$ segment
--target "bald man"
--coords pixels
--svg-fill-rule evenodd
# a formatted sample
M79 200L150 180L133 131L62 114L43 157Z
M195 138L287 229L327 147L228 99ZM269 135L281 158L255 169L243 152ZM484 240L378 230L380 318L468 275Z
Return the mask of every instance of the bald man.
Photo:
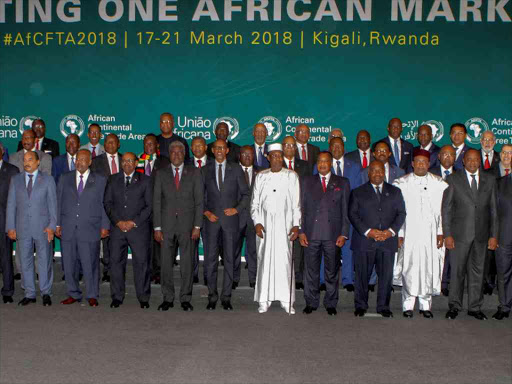
M160 155L165 157L169 159L169 147L172 142L176 141L180 141L185 147L185 160L187 163L190 157L189 151L189 147L187 141L183 138L174 133L174 115L168 112L165 112L160 115L160 128L161 134L157 136L157 139L160 151Z
M499 154L494 149L496 142L496 137L492 131L486 131L482 133L480 141L481 147L482 166L484 170L495 169L497 168L500 160Z

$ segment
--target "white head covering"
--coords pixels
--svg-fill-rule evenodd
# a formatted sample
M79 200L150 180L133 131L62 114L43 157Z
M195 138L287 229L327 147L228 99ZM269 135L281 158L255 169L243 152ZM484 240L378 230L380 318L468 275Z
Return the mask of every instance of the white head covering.
M268 145L268 153L272 152L273 151L279 151L283 152L283 149L282 144L278 143L275 143Z

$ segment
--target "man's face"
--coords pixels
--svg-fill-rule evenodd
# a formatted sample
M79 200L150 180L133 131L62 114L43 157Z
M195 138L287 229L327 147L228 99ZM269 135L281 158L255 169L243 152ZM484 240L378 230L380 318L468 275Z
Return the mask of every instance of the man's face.
M83 151L79 151L77 155L75 165L76 163L76 168L81 174L85 173L90 166L92 162L92 158L90 153L87 151L81 150Z
M223 122L222 122L218 124L215 130L215 134L217 139L227 141L227 139L229 135L229 128L227 124Z
M109 154L113 155L113 154L117 153L120 146L119 139L113 134L109 134L106 138L104 144L105 151Z
M383 183L385 176L385 169L384 164L378 161L374 161L370 164L369 169L369 179L371 183L375 185L379 185Z
M170 159L172 164L176 167L178 167L182 165L184 161L185 154L183 148L179 146L174 146L169 148Z
M479 151L473 150L469 150L465 153L463 161L464 165L464 166L467 171L471 173L475 173L479 168L480 167L481 157Z
M511 167L512 159L512 145L504 145L500 153L500 159L502 163L503 166L508 169Z
M151 156L157 152L158 144L155 136L149 136L144 139L144 153Z
M318 155L317 162L317 168L320 175L324 176L328 174L330 172L332 164L332 157L325 153Z
M389 158L391 155L391 153L388 147L385 143L379 143L375 146L375 150L373 154L375 158L376 159L380 161L384 164L388 163Z
M455 161L456 154L456 150L451 146L444 146L440 151L438 157L442 166L446 169L450 169L453 165Z
M284 139L282 143L284 155L285 158L289 159L293 159L295 155L296 151L296 142L294 138L290 136L289 136Z
M454 127L453 127L450 133L450 137L453 144L457 147L458 147L463 144L466 138L466 134L463 128L458 126Z
M160 129L162 133L163 134L167 134L172 133L172 132L174 128L174 120L172 115L166 114L164 114L160 116Z
M425 176L428 172L428 171L430 164L430 158L425 156L416 156L413 161L413 165L414 173L418 176Z
M122 163L121 165L123 170L126 175L130 175L134 172L136 164L137 159L136 158L132 153L127 153L123 155L122 159Z
M253 129L253 136L256 144L260 146L264 145L268 133L266 128L265 125L261 124L256 124Z
M32 125L32 128L37 138L41 138L45 136L45 123L41 120L35 120Z
M429 145L433 138L432 133L431 127L427 125L423 125L419 127L418 132L418 141L423 148L424 148Z
M240 153L240 163L245 167L249 167L253 165L255 155L254 154L254 150L252 146L250 147L243 147Z
M217 162L220 163L224 162L229 151L229 147L228 149L227 144L224 140L217 140L216 142L215 140L213 147L212 146L212 151Z
M342 158L344 154L344 144L342 139L337 138L333 138L330 142L329 147L329 152L331 153L335 160L338 160Z
M274 172L278 172L282 169L283 163L283 152L279 151L273 151L268 154L268 157L271 169Z
M295 133L295 137L298 143L303 145L307 143L310 137L310 130L308 126L304 125L297 125Z
M73 134L71 134L66 137L66 141L65 144L67 153L68 153L72 156L74 156L78 151L80 144L80 142L78 136Z
M99 126L93 125L91 127L90 125L88 132L88 136L90 143L94 146L95 146L99 143L101 136L101 130Z
M356 138L356 144L358 148L362 151L367 151L370 147L370 142L371 144L370 138L370 134L366 131L359 131Z
M36 155L32 152L26 152L24 155L24 170L28 173L32 173L36 171L39 166L40 162L40 161L36 159Z
M192 152L195 157L199 159L202 159L206 153L207 149L207 146L205 142L201 139L195 139L192 141L191 148Z
M391 119L388 125L388 130L389 136L395 140L399 138L401 134L403 129L401 120L397 118Z
M489 131L485 131L482 135L481 140L481 145L484 152L488 153L492 152L496 143L496 140L493 134Z
M35 135L33 131L31 130L27 130L23 132L22 139L22 145L24 149L28 151L32 150L35 146Z

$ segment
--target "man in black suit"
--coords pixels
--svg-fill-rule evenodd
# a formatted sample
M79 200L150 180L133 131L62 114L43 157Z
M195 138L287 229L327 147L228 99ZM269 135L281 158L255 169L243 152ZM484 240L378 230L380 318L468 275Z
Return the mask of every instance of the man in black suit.
M463 160L465 153L471 148L465 144L465 142L467 135L467 130L465 125L461 123L453 123L450 128L450 138L453 146L456 151L456 154L454 166L455 170L464 170Z
M41 119L37 119L33 121L31 128L34 132L36 136L35 146L35 150L38 150L48 154L53 158L60 155L59 145L57 141L50 139L45 137L46 129L45 122ZM18 151L23 150L22 140L18 144Z
M379 281L377 299L377 312L384 317L393 317L389 306L393 279L393 269L395 254L398 249L398 232L405 220L406 215L404 199L399 188L384 182L385 172L383 163L375 159L369 166L369 181L352 191L349 204L349 217L354 229L351 243L355 264L355 316L364 316L368 308L368 284L369 278L375 265Z
M371 142L371 137L369 132L365 130L361 130L357 133L356 142L357 150L350 152L345 155L345 158L353 163L359 163L362 169L367 168L371 161L375 160L370 150Z
M220 121L215 128L215 132L216 140L224 140L227 144L229 151L227 155L227 161L236 163L239 161L240 153L240 146L231 141L228 140L229 134L229 128L226 122ZM210 159L214 160L214 156L212 148L215 142L208 144L207 155Z
M481 144L481 155L482 159L481 164L484 170L495 169L498 167L500 159L499 154L494 149L496 142L496 137L492 131L484 131L481 136L480 142Z
M307 125L303 124L299 124L296 128L295 132L295 136L297 143L297 147L296 158L308 162L311 168L316 164L317 157L320 152L319 147L308 143L310 136L310 129Z
M406 173L412 170L413 145L401 138L403 127L401 120L398 118L392 118L388 123L387 129L388 133L388 136L380 141L386 142L389 146L391 150L390 164L395 165L400 168Z
M101 174L107 179L112 175L117 174L120 170L122 154L118 152L120 146L120 142L118 136L111 133L106 136L104 144L105 153L95 157L92 162L91 167L92 172ZM110 246L109 248L110 237L102 238L102 252L103 256L102 260L103 268L103 274L102 281L106 282L110 282L110 277L109 273L110 267Z
M157 136L158 146L159 144L160 155L164 157L169 158L169 152L168 152L170 144L175 141L180 141L185 147L185 160L187 163L190 157L189 152L189 147L187 141L183 138L174 133L174 117L171 113L165 112L160 115L160 128L161 134Z
M439 165L439 160L438 156L440 149L437 145L432 142L433 138L432 129L429 125L423 124L418 129L418 134L417 138L420 145L413 149L424 149L430 153L430 167L428 168L433 168ZM412 168L409 171L410 174L413 171Z
M224 140L217 140L212 147L215 159L202 169L203 178L205 185L204 208L204 215L207 219L205 223L205 265L209 292L207 310L215 309L218 298L217 284L219 239L222 238L224 261L224 268L223 287L221 295L222 306L226 310L232 310L231 297L233 278L233 264L239 237L239 215L249 203L249 191L242 168L237 164L227 162L226 157L229 151L227 144Z
M305 270L305 278L304 294L306 302L306 306L302 313L310 314L318 308L320 297L320 269L322 258L324 257L326 293L324 297L324 305L329 315L337 315L336 308L339 296L339 278L341 263L340 253L335 249L343 247L349 235L350 225L348 217L348 204L350 192L350 184L348 179L331 173L332 161L332 155L328 152L321 152L317 158L317 164L318 175L307 176L302 180L301 195L302 223L299 236L301 244L304 248Z
M14 302L13 301L12 297L14 293L14 271L12 255L12 241L7 237L5 229L6 219L6 212L9 188L11 177L20 172L17 167L10 164L3 160L4 150L2 143L0 143L0 179L2 180L0 183L0 261L2 269L3 285L1 292L3 297L3 301L5 304Z
M172 307L175 295L173 269L176 250L179 246L180 252L180 271L181 279L180 298L181 306L184 311L190 311L194 309L190 303L192 296L195 247L199 238L203 219L204 188L200 170L191 165L184 165L185 147L181 142L172 142L169 149L171 167L158 171L156 175L153 197L153 213L154 239L161 244L161 281L163 301L158 310L166 311Z
M259 167L261 169L266 169L270 167L270 164L267 158L268 150L268 145L266 144L266 140L268 133L266 126L262 123L256 123L253 128L254 146L255 157L254 161L254 165Z
M105 210L111 222L110 243L110 261L112 308L118 308L123 302L125 294L125 273L129 246L132 252L132 263L134 275L136 295L142 309L149 308L150 288L150 228L152 208L152 199L153 195L151 177L135 172L137 158L134 153L128 152L123 155L121 165L123 171L109 177L105 193L104 202Z
M470 148L464 155L464 169L449 176L446 180L449 186L444 193L442 205L442 224L446 248L450 251L451 274L449 301L449 309L445 318L455 319L462 308L464 289L466 282L468 286L468 314L480 320L488 319L481 309L483 302L483 284L486 249L495 250L497 246L498 226L497 197L496 180L490 175L479 170L481 159L480 152Z

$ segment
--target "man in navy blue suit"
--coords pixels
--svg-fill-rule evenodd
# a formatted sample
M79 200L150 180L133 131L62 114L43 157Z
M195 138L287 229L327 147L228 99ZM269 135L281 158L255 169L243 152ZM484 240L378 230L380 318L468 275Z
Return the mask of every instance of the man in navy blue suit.
M82 292L79 285L78 263L82 266L87 292L86 298L90 306L98 306L99 288L99 267L100 239L108 236L110 226L109 221L104 209L103 201L105 188L107 180L104 176L91 172L89 168L92 162L92 156L89 150L83 149L76 154L75 170L64 174L60 178L57 190L58 204L57 227L56 234L61 240L62 257L65 270L68 298L62 301L61 304L72 304L82 300Z
M268 151L268 147L266 143L265 143L268 133L267 129L263 123L258 123L253 126L254 148L255 152L254 165L259 167L261 169L266 169L270 167L270 164L266 156Z
M454 166L453 166L456 171L463 170L464 166L463 161L465 153L471 148L465 144L465 142L467 135L467 130L465 125L461 123L453 123L450 128L450 138L453 146L456 151L456 156Z
M400 168L405 172L408 172L412 167L413 145L400 137L403 129L402 123L399 118L392 118L389 122L387 128L388 132L388 136L380 141L386 142L390 146L391 152L390 163Z
M320 273L322 254L324 258L326 291L324 298L324 305L329 315L337 315L336 309L339 293L340 254L337 249L343 247L349 236L350 225L348 217L348 202L350 191L350 185L348 179L331 173L333 157L329 152L321 152L317 158L317 165L318 174L305 177L302 182L301 193L301 202L303 218L299 236L301 244L304 248L305 262L305 281L304 294L306 302L306 306L302 313L310 314L318 308L320 297ZM341 142L341 139L334 139Z
M66 153L58 156L53 159L52 164L52 175L54 178L56 185L58 185L59 179L62 174L76 169L76 158L80 145L80 140L77 134L69 134L66 138L65 145L66 149Z
M369 132L365 130L360 130L357 134L356 139L356 143L357 149L353 151L346 154L345 159L349 160L354 163L358 163L362 169L366 169L371 161L375 160L370 150L371 144L371 137Z
M418 129L418 134L417 138L420 145L413 149L424 149L430 153L430 164L429 168L437 167L439 164L439 160L438 156L440 149L437 145L432 142L433 138L432 129L429 125L423 124ZM407 171L410 173L414 170L412 168Z
M393 317L389 306L391 294L393 275L393 266L396 253L398 249L398 232L405 220L406 214L404 200L400 189L384 181L385 171L384 165L377 160L369 164L369 182L362 185L352 191L349 206L349 217L354 228L351 246L354 254L356 276L355 295L355 316L364 316L368 308L368 279L375 265L379 279L377 299L377 312L384 317Z

